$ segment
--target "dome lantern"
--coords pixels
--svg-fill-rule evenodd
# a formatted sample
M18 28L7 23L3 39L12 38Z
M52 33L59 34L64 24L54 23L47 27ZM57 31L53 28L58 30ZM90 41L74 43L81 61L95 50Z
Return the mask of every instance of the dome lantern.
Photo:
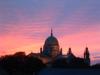
M53 30L51 28L51 36L53 36Z

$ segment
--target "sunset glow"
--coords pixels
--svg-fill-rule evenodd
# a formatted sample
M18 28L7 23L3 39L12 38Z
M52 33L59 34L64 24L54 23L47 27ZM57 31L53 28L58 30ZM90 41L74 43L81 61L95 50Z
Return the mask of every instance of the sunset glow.
M91 58L94 60L100 61L99 59L93 57L100 56L100 1L98 0L75 0L8 0L1 0L0 3L0 55L12 54L13 53L20 51L25 51L26 53L27 54L31 52L39 52L41 46L42 48L43 46L45 41L48 36L50 36L50 32L51 28L53 28L53 32L55 37L59 40L60 47L63 48L63 54L67 54L65 53L67 52L69 47L71 47L74 54L78 56L83 57L83 54L86 46L88 46L91 54Z

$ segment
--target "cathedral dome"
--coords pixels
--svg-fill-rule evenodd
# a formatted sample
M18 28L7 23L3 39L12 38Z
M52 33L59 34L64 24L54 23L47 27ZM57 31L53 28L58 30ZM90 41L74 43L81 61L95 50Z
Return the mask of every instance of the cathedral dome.
M51 32L51 36L48 37L45 41L43 48L43 53L46 55L57 55L59 52L59 43L56 37L53 36L52 29Z
M59 45L58 40L53 36L51 36L47 38L45 42L45 45L51 45L49 46L55 45Z

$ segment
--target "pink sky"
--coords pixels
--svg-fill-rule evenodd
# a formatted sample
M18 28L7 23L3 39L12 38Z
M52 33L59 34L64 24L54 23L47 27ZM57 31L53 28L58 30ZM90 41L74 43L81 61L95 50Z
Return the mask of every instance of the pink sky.
M83 57L83 53L87 44L88 48L89 46L89 50L91 54L91 58L94 60L99 60L100 59L95 57L100 57L100 14L100 1L98 0L86 0L82 1L76 0L41 0L33 0L27 1L29 0L25 0L19 1L21 0L15 0L7 1L1 0L3 1L0 1L0 42L0 55L12 54L18 51L25 51L27 54L31 52L39 52L40 47L43 47L43 45L47 37L50 36L50 31L52 27L55 36L59 41L60 47L63 48L63 52L65 55L69 47L71 47L73 52L77 56Z

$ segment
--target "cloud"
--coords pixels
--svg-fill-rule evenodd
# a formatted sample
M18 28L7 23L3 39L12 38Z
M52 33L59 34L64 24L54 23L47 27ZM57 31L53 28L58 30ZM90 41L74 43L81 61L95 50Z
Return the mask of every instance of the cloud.
M12 53L17 51L22 50L26 51L28 54L32 49L36 50L33 52L37 52L38 49L39 51L39 47L43 46L43 44L46 38L49 36L51 27L52 27L54 31L54 35L57 36L60 42L61 47L63 47L65 54L67 51L68 47L72 46L72 48L76 55L79 51L81 55L84 51L84 47L82 47L86 45L86 43L89 45L90 51L94 52L99 52L100 47L99 49L100 39L99 41L100 33L100 21L99 23L100 15L100 8L99 10L100 5L100 1L98 0L86 0L82 1L78 0L28 0L9 0L11 1L5 0L1 0L0 3L0 40L2 43L1 45L0 43L0 47L2 54L10 53L10 50Z

